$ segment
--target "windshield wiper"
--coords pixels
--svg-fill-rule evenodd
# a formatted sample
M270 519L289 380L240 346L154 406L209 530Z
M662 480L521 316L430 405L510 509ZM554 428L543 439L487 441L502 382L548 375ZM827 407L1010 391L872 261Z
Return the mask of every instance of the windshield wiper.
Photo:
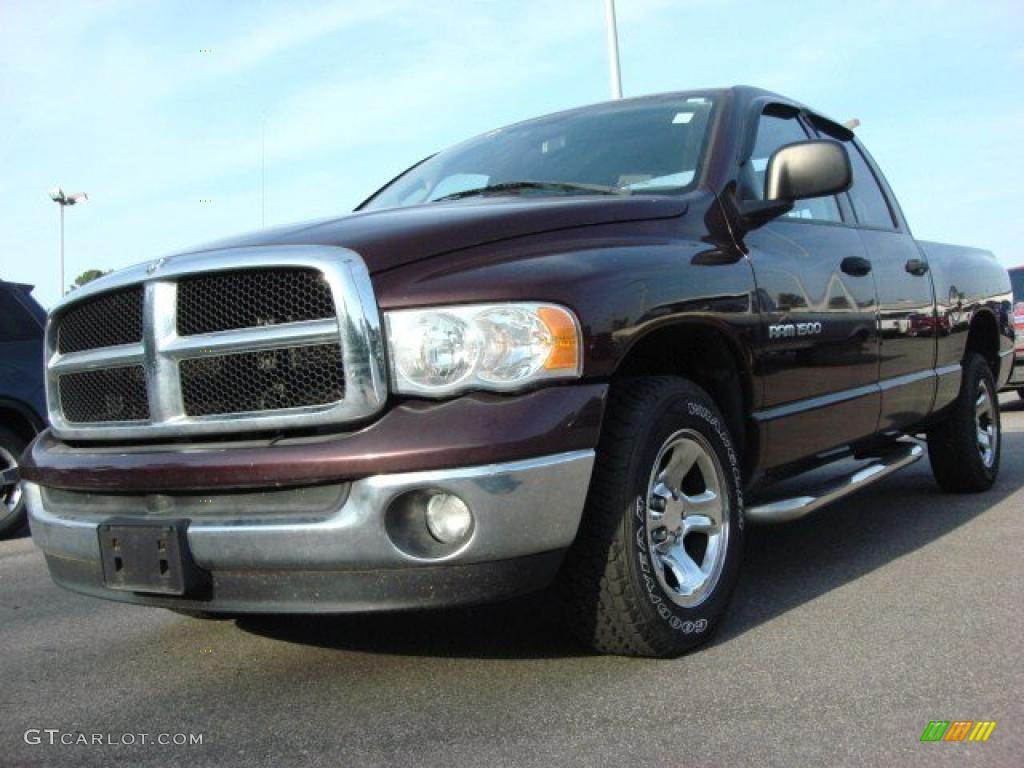
M512 181L465 190L440 197L429 202L449 201L474 196L485 196L492 193L515 192L523 190L534 190L570 193L582 193L612 195L630 195L630 190L623 188L579 183L557 182L523 181Z

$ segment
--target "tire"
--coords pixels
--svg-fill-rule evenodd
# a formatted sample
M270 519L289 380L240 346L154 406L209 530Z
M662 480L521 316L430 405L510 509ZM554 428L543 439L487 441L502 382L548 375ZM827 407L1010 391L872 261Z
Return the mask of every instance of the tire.
M743 545L743 513L739 464L723 417L709 395L688 380L665 376L627 380L612 390L580 530L560 573L559 582L570 630L598 652L635 656L675 657L707 641L722 620L737 581ZM717 488L717 510L706 493ZM689 471L684 470L692 455L696 456ZM692 571L695 565L708 571Z
M985 359L973 352L964 361L961 391L942 423L930 430L928 437L928 450L933 476L943 491L960 493L986 491L992 486L998 474L1001 452L1001 428L998 399L993 375Z
M0 538L5 538L15 533L23 527L26 521L26 511L24 499L20 488L16 485L0 486ZM5 427L0 426L0 469L7 469L16 464L27 444L27 440Z
M1020 388L1016 390L1019 398L1023 400L1024 400L1024 388Z

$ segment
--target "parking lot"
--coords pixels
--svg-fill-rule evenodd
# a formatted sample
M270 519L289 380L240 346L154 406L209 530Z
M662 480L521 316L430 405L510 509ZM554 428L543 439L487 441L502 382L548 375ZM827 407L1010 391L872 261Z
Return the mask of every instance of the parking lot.
M484 765L489 766L614 765L1018 765L1024 750L1024 617L1024 520L1024 410L1005 395L1003 471L993 492L977 496L940 495L925 461L830 509L788 526L755 529L749 535L745 568L729 620L710 647L672 662L587 655L561 632L552 605L535 597L504 605L437 614L203 622L154 609L96 601L61 591L49 581L42 557L27 536L0 543L0 712L0 762L4 765L217 765L227 757L252 766ZM988 743L920 743L929 720L997 720ZM128 745L64 745L24 735L30 729L136 741ZM202 734L201 746L141 744L138 734Z

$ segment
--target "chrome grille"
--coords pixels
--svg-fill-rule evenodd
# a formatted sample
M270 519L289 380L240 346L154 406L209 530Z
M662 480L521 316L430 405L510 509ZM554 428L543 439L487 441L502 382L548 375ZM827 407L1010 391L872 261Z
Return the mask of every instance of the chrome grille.
M335 307L329 286L321 273L310 269L276 269L231 272L187 278L178 282L178 301L177 332L182 335L193 335L221 331L307 321L335 317Z
M339 247L248 248L192 254L133 268L77 291L54 310L47 333L47 390L53 431L63 439L115 439L237 432L326 425L363 419L382 409L387 395L379 317L366 267L357 254ZM137 333L123 316L136 300L140 317Z
M57 347L61 353L71 353L93 349L141 342L143 329L143 291L141 286L134 286L102 295L90 300L85 300L70 307L61 318Z
M59 388L61 407L67 421L79 423L131 421L141 421L149 418L149 413L145 372L143 366L126 366L64 374L59 377Z
M185 411L190 416L239 413L320 405L341 400L344 393L344 374L341 363L341 351L338 343L187 359L180 361L181 390Z

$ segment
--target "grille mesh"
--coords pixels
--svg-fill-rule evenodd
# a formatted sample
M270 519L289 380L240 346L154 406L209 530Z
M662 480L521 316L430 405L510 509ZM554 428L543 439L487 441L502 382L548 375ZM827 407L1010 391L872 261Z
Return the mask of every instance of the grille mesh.
M149 416L145 374L142 366L127 366L122 367L62 374L58 381L61 404L65 418L70 422L103 422L148 420Z
M179 364L181 389L186 415L193 416L239 413L328 404L343 399L345 385L340 344L325 344L182 360Z
M72 305L59 319L58 340L57 346L60 353L68 353L118 345L141 342L143 330L143 286L132 286Z
M313 269L289 268L277 269L235 271L187 278L179 282L177 330L182 336L335 317L335 307L329 286L321 273Z

